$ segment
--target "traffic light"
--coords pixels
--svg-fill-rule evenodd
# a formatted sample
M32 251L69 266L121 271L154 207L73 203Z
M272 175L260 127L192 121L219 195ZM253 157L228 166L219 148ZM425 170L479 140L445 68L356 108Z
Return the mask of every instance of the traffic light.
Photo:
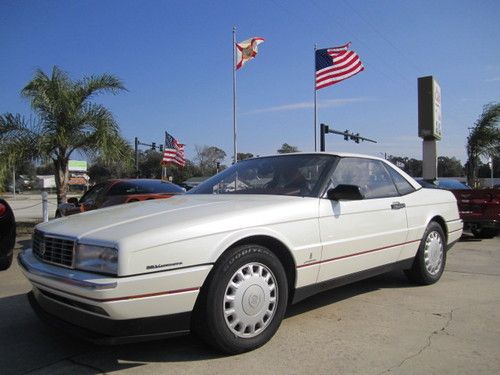
M159 145L159 149L160 153L163 153L163 145Z
M344 140L347 141L349 140L349 132L347 129L344 134Z
M151 147L152 150L156 150L156 143L154 142L152 142Z

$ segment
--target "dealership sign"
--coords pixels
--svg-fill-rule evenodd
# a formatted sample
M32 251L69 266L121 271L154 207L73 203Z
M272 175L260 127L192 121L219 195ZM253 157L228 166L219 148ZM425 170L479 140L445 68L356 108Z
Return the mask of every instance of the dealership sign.
M441 103L441 88L435 79L431 76L418 78L418 114L419 136L420 137L427 140L441 140L442 136L442 126Z
M87 172L87 161L73 160L69 160L68 169L71 172Z

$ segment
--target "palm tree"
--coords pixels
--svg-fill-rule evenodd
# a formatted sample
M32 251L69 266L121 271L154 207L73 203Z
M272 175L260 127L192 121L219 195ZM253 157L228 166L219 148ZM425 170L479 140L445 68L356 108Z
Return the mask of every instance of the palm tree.
M33 78L21 91L21 95L29 100L33 109L39 117L39 123L27 123L22 117L6 114L0 117L0 143L3 154L11 159L22 157L38 158L44 160L51 160L54 166L58 203L65 202L68 188L68 163L71 155L76 150L89 156L101 155L106 159L120 159L126 142L119 133L119 128L110 111L102 105L89 101L96 95L104 92L115 94L126 89L121 81L115 76L108 74L86 77L74 82L66 73L56 66L54 66L50 77L41 70L37 70Z
M6 114L0 116L0 189L5 187L3 183L16 165L16 161L24 161L34 159L37 147L37 139L36 135L38 127L37 124L31 124L34 126L29 126L21 115Z
M470 186L474 186L480 157L497 156L500 145L500 130L499 126L500 118L500 104L488 104L483 108L483 112L472 129L467 142L467 152L468 156L467 167L467 178Z

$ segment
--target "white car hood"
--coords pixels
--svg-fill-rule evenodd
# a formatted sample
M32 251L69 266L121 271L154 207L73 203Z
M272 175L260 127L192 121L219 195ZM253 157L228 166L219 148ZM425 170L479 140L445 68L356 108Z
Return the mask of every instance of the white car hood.
M38 225L37 229L50 234L75 238L84 243L120 247L129 247L133 244L136 250L140 249L202 236L256 226L307 219L317 217L317 198L259 195L183 195L169 198L120 205L65 217Z

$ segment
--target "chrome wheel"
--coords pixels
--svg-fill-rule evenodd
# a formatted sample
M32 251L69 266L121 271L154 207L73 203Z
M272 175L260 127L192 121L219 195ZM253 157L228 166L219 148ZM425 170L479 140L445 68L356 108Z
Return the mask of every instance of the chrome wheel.
M424 259L425 267L429 274L433 276L437 275L440 271L442 266L444 253L444 248L441 235L436 231L431 231L428 235L425 241L424 250Z
M260 263L248 263L238 269L231 278L226 287L223 302L223 311L226 325L234 335L240 338L251 338L256 336L265 330L272 320L276 310L279 296L278 285L275 277L271 270L266 266Z

